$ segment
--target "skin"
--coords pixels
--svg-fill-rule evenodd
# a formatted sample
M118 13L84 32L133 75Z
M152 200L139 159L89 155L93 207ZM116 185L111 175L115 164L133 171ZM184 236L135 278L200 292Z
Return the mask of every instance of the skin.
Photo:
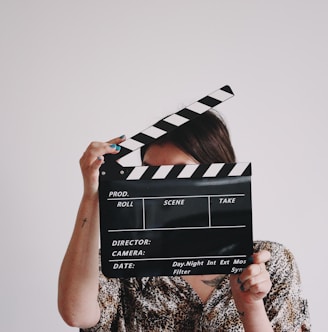
M83 328L93 327L100 319L100 309L97 301L98 291L99 218L98 185L99 168L103 162L103 155L119 153L112 144L119 145L125 138L116 138L107 142L92 142L86 150L80 160L81 171L83 176L84 190L71 239L62 263L59 276L58 295L58 306L60 314L68 325ZM245 331L260 332L273 331L264 308L263 299L271 288L270 278L264 264L270 259L270 252L263 251L253 255L254 263L250 265L239 275L230 275L230 283L233 297L244 326ZM144 158L144 165L159 165L194 164L198 162L172 144L152 145L147 151ZM208 300L215 288L220 282L222 275L202 275L198 276L183 276L199 296L204 303Z

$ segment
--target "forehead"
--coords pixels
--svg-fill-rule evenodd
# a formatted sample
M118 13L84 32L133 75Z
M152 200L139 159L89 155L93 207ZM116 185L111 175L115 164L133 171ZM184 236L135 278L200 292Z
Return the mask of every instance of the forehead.
M147 150L144 156L143 163L146 165L154 166L165 165L169 165L192 164L196 164L198 163L194 158L177 147L171 143L166 143L164 144L152 144Z

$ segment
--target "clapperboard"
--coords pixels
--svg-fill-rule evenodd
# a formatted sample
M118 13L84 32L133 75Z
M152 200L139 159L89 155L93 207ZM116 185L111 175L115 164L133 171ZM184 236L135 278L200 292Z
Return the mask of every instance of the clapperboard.
M102 272L108 277L180 276L187 275L240 273L248 264L248 258L253 252L251 193L251 163L226 164L222 163L189 165L137 166L125 165L128 155L197 117L204 112L215 107L234 95L229 85L220 89L174 114L165 118L143 131L121 143L121 151L117 155L105 155L105 162L100 169L99 182L99 194L101 237L101 252Z

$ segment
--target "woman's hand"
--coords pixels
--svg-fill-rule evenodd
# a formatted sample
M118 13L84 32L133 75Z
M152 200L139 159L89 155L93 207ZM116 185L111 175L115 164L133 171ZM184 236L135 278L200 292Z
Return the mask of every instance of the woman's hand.
M234 301L245 331L274 332L265 310L263 299L268 293L270 290L272 285L268 271L266 270L265 263L270 260L270 252L264 250L257 253L253 254L253 263L246 268L240 275L230 275L230 284Z
M234 300L235 300L236 304L243 304L243 306L249 304L253 304L258 301L263 299L267 295L270 290L272 285L268 271L266 270L265 263L270 260L270 252L264 250L253 254L253 263L246 268L240 275L230 275L230 283Z
M84 197L89 198L94 198L97 193L98 189L98 185L99 169L102 164L104 160L103 155L108 154L117 154L120 150L119 144L125 140L125 136L120 136L122 137L115 138L107 142L92 142L88 147L82 156L80 160L80 165L83 177L84 185Z
M90 327L95 325L98 321L100 317L100 308L97 300L99 289L99 216L98 191L98 185L99 169L104 160L103 155L108 154L117 154L120 150L119 144L126 139L123 135L122 137L113 139L107 142L94 142L89 145L80 160L80 165L84 182L84 192L78 212L73 233L62 264L59 277L58 296L58 305L60 313L68 325L78 327Z

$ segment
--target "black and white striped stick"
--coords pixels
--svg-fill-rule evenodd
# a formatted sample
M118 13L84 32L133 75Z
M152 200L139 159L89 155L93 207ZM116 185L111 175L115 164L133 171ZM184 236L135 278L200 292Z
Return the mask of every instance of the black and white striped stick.
M119 178L122 180L152 180L175 179L186 179L215 178L245 176L251 176L251 163L244 162L242 163L223 163L201 164L177 165L147 166L126 167L123 171L120 172ZM114 173L112 177L116 177Z
M166 134L179 127L203 113L215 107L234 96L234 94L230 87L227 85L210 94L175 113L166 117L139 133L133 136L120 144L122 150L117 154L111 157L123 166L125 166L124 159L126 157L132 152L143 147L143 146L151 143Z

